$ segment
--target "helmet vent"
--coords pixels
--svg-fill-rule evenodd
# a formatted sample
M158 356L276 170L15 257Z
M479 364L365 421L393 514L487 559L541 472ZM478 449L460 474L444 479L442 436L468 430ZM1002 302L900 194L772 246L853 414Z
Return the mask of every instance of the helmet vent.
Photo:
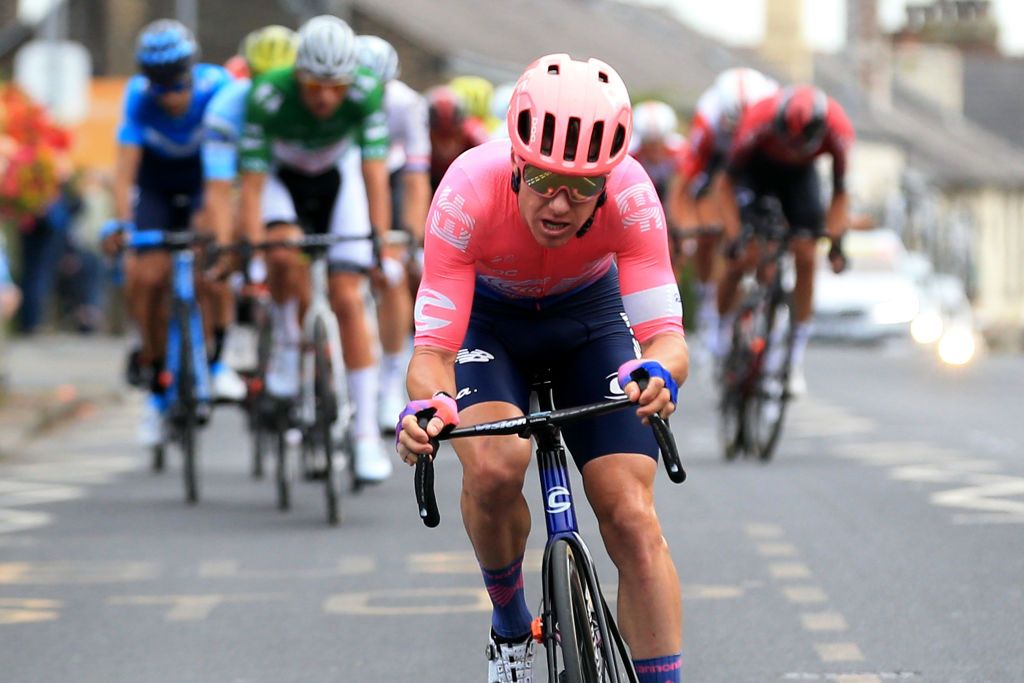
M570 117L567 129L564 156L564 161L575 161L579 140L581 120L577 117Z
M620 124L617 126L613 137L610 155L614 157L623 147L625 142L626 134L624 126Z
M517 122L517 132L521 141L528 146L530 142L531 118L531 109L525 109L520 111Z
M588 163L595 163L599 160L601 144L603 137L604 121L597 121L594 125L591 135L587 159Z
M558 64L550 64L547 68L547 73L557 75L561 72Z
M551 113L545 113L542 131L541 146L540 150L542 155L546 156L550 156L554 144L555 118Z
M609 78L606 72L602 71L598 72L598 78L601 82L605 83L609 83Z

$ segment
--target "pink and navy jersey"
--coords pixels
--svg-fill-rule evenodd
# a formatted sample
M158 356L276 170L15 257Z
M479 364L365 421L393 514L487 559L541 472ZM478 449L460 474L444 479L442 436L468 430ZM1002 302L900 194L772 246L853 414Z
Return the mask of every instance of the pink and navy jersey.
M681 299L670 263L664 211L649 177L637 161L628 157L609 175L606 204L598 210L591 229L581 238L575 238L558 249L539 246L519 212L517 197L511 189L510 141L497 139L465 152L450 166L434 196L425 228L425 267L415 306L416 345L426 345L457 351L465 336L476 286L488 295L541 308L548 297L567 297L595 282L615 267L618 271L624 309L635 334L641 343L663 332L683 332Z

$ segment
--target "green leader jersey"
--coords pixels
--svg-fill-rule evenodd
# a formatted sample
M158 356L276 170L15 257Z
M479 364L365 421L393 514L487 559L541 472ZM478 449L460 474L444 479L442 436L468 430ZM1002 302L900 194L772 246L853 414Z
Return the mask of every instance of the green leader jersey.
M383 105L383 83L367 69L359 68L338 109L327 119L318 119L309 111L301 99L300 86L293 66L271 71L255 79L247 97L244 129L240 143L240 167L243 172L268 172L276 165L288 167L307 175L319 175L335 167L352 142L359 144L364 160L385 159L389 149L388 127Z

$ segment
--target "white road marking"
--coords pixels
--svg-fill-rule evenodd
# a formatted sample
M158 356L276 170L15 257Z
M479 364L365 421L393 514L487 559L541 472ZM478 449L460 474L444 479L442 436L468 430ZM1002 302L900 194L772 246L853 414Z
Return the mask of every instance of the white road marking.
M834 643L816 643L814 647L822 661L826 663L863 661L864 657L857 644L850 642L836 642Z
M801 579L808 578L812 575L808 566L800 562L778 562L774 563L770 563L768 567L770 573L774 579Z
M825 611L827 612L805 612L800 615L801 621L804 629L813 632L824 632L845 631L848 627L843 615L837 612Z
M222 605L272 601L284 599L287 595L278 593L268 594L214 594L192 595L144 596L116 596L109 599L109 604L114 605L145 606L169 606L170 608L165 614L165 621L201 621L209 617L213 610Z

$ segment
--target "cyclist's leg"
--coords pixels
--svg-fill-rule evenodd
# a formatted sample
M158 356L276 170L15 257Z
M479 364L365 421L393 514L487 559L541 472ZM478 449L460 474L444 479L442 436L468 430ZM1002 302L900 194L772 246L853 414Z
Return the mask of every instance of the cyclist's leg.
M682 605L678 577L654 507L653 484L657 469L657 446L651 431L636 418L634 410L626 410L564 426L563 439L582 472L586 494L594 509L608 553L619 571L618 613L620 626L635 659L672 658L665 665L667 673L678 665L681 643ZM621 314L621 299L615 291L580 302L586 306L575 315L591 329L589 342L565 355L555 382L556 405L567 406L595 402L619 393L615 372L622 362L638 356L636 344Z
M715 268L721 242L721 235L700 235L697 239L695 258L698 300L697 325L699 334L705 347L710 350L716 349L719 318L716 275ZM695 188L698 223L702 225L720 225L722 221L716 198L713 193L714 183L714 169L709 169L706 179Z
M366 291L367 275L375 265L372 239L339 243L329 251L330 274L329 283L331 305L338 319L341 334L343 358L346 366L349 395L355 409L353 428L356 474L361 479L378 482L391 474L393 465L380 437L378 412L379 372L373 347L374 335L366 313ZM368 201L362 177L360 151L351 148L337 165L342 178L341 186L331 210L329 231L334 234L358 237L371 235Z
M817 171L812 164L805 168L792 171L780 185L778 194L787 220L794 235L791 244L796 274L793 296L794 308L793 349L791 379L791 387L798 394L805 390L802 367L803 357L811 332L811 320L813 311L816 241L823 235L825 215L820 193L820 184Z
M144 363L150 364L157 373L161 370L165 352L167 319L170 314L165 303L169 292L171 258L165 251L138 251L131 257L126 282L132 314L138 328L142 343L141 357ZM139 229L169 229L173 215L172 195L146 188L139 188L134 209L134 220Z
M481 567L482 575L492 601L492 629L501 638L520 640L529 633L531 619L523 591L522 562L531 525L529 509L522 490L531 455L530 441L513 436L497 436L453 441L453 445L463 467L461 506L464 524ZM477 309L470 323L463 348L458 355L455 368L461 423L472 424L521 416L528 406L529 389L519 369L502 343L492 335Z
M305 293L305 266L297 250L279 248L268 251L266 255L268 288L272 297L271 309L273 340L266 381L268 394L280 398L294 397L298 393L299 373L299 347L301 340L300 315ZM267 226L267 238L271 241L294 239L302 237L302 230L297 226L298 218L290 192L276 175L269 175L265 184L262 200L263 219Z
M719 321L717 354L721 359L726 356L732 341L732 329L735 318L735 308L738 304L737 297L738 286L745 273L755 268L758 260L759 252L756 240L750 239L747 244L745 253L735 260L727 260L717 290ZM736 186L736 197L742 219L744 219L762 191L761 180L757 175L762 172L754 170Z

